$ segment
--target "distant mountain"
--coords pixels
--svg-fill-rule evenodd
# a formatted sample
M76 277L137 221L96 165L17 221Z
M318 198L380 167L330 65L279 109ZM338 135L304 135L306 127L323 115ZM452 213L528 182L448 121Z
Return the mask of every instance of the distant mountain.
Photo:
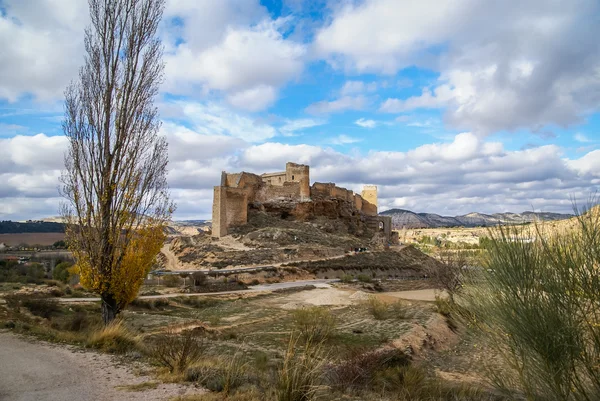
M392 226L394 229L409 228L421 228L454 227L463 226L467 227L488 226L503 224L515 224L531 222L536 220L545 221L549 221L567 219L573 217L573 215L556 213L526 211L522 213L497 213L493 214L471 213L464 215L451 217L428 213L416 213L408 210L400 209L391 209L379 214L392 217Z

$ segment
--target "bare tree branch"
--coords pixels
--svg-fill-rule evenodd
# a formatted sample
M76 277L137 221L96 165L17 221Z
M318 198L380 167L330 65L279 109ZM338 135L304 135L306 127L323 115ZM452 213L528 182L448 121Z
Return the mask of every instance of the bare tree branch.
M168 160L166 139L158 135L160 122L154 101L163 78L162 46L156 34L164 10L164 0L88 0L92 25L85 31L85 62L80 71L78 81L71 84L65 92L65 118L62 129L71 143L65 159L66 172L62 176L62 192L67 201L62 211L69 225L68 235L85 284L102 296L105 322L109 321L130 301L132 291L137 292L141 279L138 265L135 270L124 262L146 263L131 257L132 247L140 244L139 238L141 230L161 229L173 211L173 205L170 201L166 177L166 168ZM126 278L128 289L115 280L124 278L122 273L128 269L137 274ZM146 243L153 249L156 244Z

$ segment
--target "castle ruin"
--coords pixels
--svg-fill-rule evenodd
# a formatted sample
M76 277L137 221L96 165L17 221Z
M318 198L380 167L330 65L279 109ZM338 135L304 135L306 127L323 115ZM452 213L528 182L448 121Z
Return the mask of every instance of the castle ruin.
M345 218L350 221L361 222L374 231L382 232L388 244L391 239L391 216L377 216L377 186L366 185L360 195L344 188L337 187L334 183L314 183L310 186L310 177L309 166L288 162L285 171L259 175L246 172L230 174L222 171L220 185L214 187L212 230L212 237L221 237L228 234L228 228L247 224L249 209L259 209L280 212L283 217L291 216L300 220L321 216L332 218Z

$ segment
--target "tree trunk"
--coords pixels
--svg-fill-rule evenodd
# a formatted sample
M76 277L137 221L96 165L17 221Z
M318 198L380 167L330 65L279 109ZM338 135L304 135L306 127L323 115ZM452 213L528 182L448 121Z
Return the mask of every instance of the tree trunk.
M101 311L102 313L102 318L105 326L111 323L116 317L119 312L118 306L116 302L112 296L104 296L103 294L102 299Z

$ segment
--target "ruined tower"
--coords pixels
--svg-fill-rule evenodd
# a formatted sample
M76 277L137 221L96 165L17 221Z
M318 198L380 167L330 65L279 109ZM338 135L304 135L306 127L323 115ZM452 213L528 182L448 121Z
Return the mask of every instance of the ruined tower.
M310 199L310 187L309 166L305 165L288 162L286 165L286 182L300 182L300 195L302 199Z
M361 193L362 198L376 207L377 207L378 202L377 197L377 186L373 185L364 185L362 191L362 195Z

